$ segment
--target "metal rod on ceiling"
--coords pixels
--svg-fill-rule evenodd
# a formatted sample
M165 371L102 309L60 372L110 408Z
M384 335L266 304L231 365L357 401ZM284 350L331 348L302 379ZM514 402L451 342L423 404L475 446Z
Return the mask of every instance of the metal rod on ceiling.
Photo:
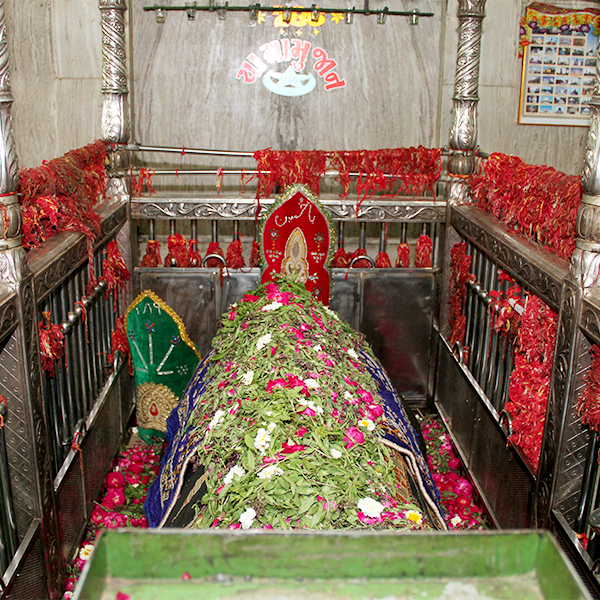
M281 7L264 6L259 4L240 6L230 6L227 1L223 4L215 4L211 1L209 5L200 6L195 4L180 6L153 5L143 7L143 11L157 11L162 14L167 11L177 11L186 12L189 18L193 19L196 11L222 12L250 12L253 18L257 17L259 12L284 13L284 21L289 22L291 18L291 13L314 13L352 15L356 14L363 15L381 15L384 22L386 16L406 16L411 17L411 24L417 24L419 17L433 17L435 13L427 12L422 12L417 9L406 11L393 11L386 7L382 9L369 9L367 2L364 9L350 8L317 8L315 4L310 7L293 7L289 6ZM317 19L312 18L314 23L319 19L317 15Z

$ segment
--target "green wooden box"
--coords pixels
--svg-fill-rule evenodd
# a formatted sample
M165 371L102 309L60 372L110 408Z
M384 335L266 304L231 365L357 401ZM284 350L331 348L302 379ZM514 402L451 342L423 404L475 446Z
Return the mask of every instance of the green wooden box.
M537 531L428 533L362 532L306 532L139 530L114 530L101 535L73 596L77 599L185 600L198 599L274 600L377 599L394 600L421 599L457 600L520 599L584 599L592 598L550 533Z

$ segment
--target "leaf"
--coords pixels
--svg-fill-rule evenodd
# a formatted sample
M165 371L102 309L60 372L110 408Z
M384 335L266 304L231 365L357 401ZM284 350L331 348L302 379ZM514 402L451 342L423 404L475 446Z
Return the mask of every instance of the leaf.
M316 499L312 496L305 496L302 500L299 505L298 512L299 516L307 512L315 503Z

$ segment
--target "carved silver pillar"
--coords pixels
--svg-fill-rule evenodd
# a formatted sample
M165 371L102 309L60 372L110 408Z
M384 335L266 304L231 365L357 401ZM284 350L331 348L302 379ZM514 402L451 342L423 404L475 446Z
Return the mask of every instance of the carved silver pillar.
M448 159L448 174L457 176L455 180L450 182L447 197L450 203L464 202L468 196L468 190L462 179L474 172L475 164L474 153L477 141L477 115L479 72L482 28L482 21L484 17L485 0L459 0L458 16L459 20L459 29L452 120L449 144L451 153Z
M20 543L27 529L40 522L43 545L43 555L36 558L42 563L36 567L36 573L42 573L49 598L59 598L63 588L66 567L62 551L60 523L56 505L43 399L35 294L33 280L21 242L22 215L17 196L19 178L18 161L12 132L11 111L13 100L10 83L8 50L4 0L0 0L0 204L2 215L0 222L0 291L14 296L16 326L9 341L0 351L0 392L6 397L8 412L4 422L13 500Z
M578 396L582 382L581 377L590 361L587 357L589 344L579 328L584 298L592 289L597 288L600 269L600 69L597 55L595 90L590 102L591 117L584 157L581 179L583 190L582 202L577 215L577 243L571 261L568 275L563 286L551 387L546 417L544 436L536 489L536 526L550 526L551 509L556 509L569 525L573 525L572 513L576 512L579 501L585 466L585 453L590 437L589 428L581 426L577 408Z
M125 22L124 14L127 9L125 0L100 0L99 7L102 14L102 46L103 66L102 73L103 83L102 87L103 103L101 122L101 137L108 145L108 177L107 194L114 199L128 199L130 188L128 172L130 167L130 156L126 148L130 134L130 121L127 76Z
M444 263L440 312L440 329L445 336L449 335L448 314L448 303L450 268L450 253L452 246L460 240L450 225L452 206L471 201L470 189L464 180L474 172L475 166L474 152L477 144L477 114L479 70L482 28L482 21L484 17L485 0L459 0L458 12L459 29L452 118L449 143L450 153L447 163L449 179L446 190L447 208L444 241Z

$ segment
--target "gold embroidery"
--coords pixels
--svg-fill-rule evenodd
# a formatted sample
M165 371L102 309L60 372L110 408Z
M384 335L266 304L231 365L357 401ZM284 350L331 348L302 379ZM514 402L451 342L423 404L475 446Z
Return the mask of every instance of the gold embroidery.
M139 427L147 429L155 429L159 431L166 432L166 420L173 409L177 404L179 400L167 386L150 382L140 383L136 390L137 400L136 415Z
M282 263L281 268L282 274L295 278L297 282L305 283L308 277L307 246L303 232L300 228L296 228L292 233L286 243L285 253L285 257Z

